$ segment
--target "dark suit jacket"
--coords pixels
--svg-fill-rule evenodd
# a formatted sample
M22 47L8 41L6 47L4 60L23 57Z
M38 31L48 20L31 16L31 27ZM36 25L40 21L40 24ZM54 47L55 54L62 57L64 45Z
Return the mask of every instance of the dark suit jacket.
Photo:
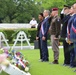
M47 37L47 35L49 28L50 24L49 23L49 17L45 19L44 18L43 25L44 34L42 34L42 30L41 29L39 35L40 33L40 37L44 37L42 36Z
M41 21L38 25L37 30L37 37L39 37L39 34L42 22Z
M73 21L70 29L70 38L72 42L76 42L76 32L75 33L74 30L75 28L75 32L76 30L76 13L73 17ZM73 26L73 27L72 28L72 26ZM74 26L74 29L73 28Z
M70 18L70 15L65 16L62 20L62 24L63 24L61 32L61 36L62 38L66 38L67 34L67 25Z
M65 15L64 14L60 14L60 18L62 21Z
M68 22L68 29L70 35L70 31L74 18L76 17L74 15L72 16L71 17Z

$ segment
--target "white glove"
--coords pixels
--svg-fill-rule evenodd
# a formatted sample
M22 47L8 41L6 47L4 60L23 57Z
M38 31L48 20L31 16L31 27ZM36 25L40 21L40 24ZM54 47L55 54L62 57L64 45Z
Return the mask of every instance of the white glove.
M61 12L61 14L64 14L64 7Z

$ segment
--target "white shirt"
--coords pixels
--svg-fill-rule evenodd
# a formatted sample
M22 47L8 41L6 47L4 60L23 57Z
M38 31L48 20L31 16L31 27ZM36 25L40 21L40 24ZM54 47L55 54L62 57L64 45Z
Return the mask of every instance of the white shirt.
M71 15L71 16L75 15L75 13Z
M35 20L31 20L30 23L32 25L37 25L37 21Z
M49 17L50 16L46 16L45 19Z

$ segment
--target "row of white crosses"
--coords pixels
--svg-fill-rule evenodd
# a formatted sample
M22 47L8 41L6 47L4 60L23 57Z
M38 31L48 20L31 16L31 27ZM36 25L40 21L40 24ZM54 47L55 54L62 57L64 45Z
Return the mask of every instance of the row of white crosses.
M12 50L16 45L19 40L21 43L21 51L23 48L23 41L26 41L30 49L31 49L31 44L29 43L29 39L27 37L26 33L24 31L21 31L17 34L17 38L16 38L14 43L12 47ZM3 33L1 31L0 34L0 49L1 47L1 43L4 42L5 42L6 45L9 49L10 47L7 41L8 41L5 37Z

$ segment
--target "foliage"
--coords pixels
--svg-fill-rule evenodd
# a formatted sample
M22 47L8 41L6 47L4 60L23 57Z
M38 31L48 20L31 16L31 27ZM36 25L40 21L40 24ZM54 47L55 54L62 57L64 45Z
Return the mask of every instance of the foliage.
M58 7L60 10L58 11L62 11L61 10L62 9L64 4L72 5L72 4L76 2L76 0L47 0L49 1L45 0L0 0L0 23L29 23L29 22L33 16L34 17L35 17L37 21L38 19L38 14L44 10L45 9L51 9L53 7Z
M0 31L4 33L5 37L10 41L7 42L12 43L14 38L15 40L17 36L17 34L19 31L24 31L26 34L29 39L30 37L30 42L34 42L36 35L37 28L36 30L35 28L33 29L29 28L31 29L25 29L13 30L0 30Z
M49 1L45 0L35 0L36 2L41 3L41 6L45 9L51 9L53 7L57 7L61 10L62 9L64 4L72 5L73 4L76 2L76 0L47 0Z
M32 17L38 18L37 17L37 16L40 11L40 6L36 4L35 3L33 0L0 0L0 24L1 22L4 23L26 23L30 21Z
M65 0L66 2L66 4L70 5L74 5L72 4L76 3L76 0Z
M32 29L31 28L29 29L25 29L15 30L15 33L11 36L14 38L16 38L17 33L20 31L24 31L29 39L30 39L30 42L33 43L36 37L36 33L37 29L36 28Z
M4 30L6 38L9 39L9 43L11 43L13 40L12 34L16 31L13 30Z
M34 41L36 37L36 31L38 30L34 29L29 29L28 32L30 36L30 42L34 42Z

